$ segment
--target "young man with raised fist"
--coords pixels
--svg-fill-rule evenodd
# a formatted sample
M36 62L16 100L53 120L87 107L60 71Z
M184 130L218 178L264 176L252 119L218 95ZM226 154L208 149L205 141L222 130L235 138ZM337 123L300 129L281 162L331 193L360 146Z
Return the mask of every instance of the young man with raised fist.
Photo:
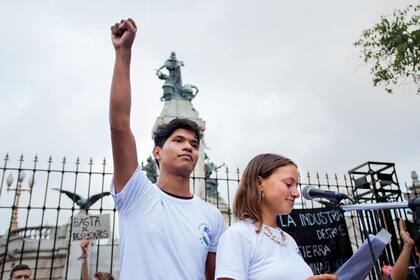
M111 188L116 207L119 214L120 246L120 279L193 279L214 279L215 255L219 237L224 228L223 220L220 211L215 207L192 194L190 190L190 175L197 164L201 134L200 127L194 122L187 119L175 119L165 126L159 127L155 133L153 155L160 168L160 175L156 185L150 182L138 165L136 145L130 126L131 92L130 77L130 67L132 47L138 29L135 22L131 18L115 23L111 28L112 41L115 51L115 60L110 99L110 121L114 168L114 176Z

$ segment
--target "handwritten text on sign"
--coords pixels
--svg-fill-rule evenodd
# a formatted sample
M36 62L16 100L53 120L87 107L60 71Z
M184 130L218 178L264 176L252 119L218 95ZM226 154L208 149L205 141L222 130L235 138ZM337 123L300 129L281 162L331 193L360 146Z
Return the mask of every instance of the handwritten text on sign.
M110 214L96 215L86 215L80 214L73 217L72 222L72 239L73 241L77 240L81 240L87 237L94 239L106 239L110 237Z

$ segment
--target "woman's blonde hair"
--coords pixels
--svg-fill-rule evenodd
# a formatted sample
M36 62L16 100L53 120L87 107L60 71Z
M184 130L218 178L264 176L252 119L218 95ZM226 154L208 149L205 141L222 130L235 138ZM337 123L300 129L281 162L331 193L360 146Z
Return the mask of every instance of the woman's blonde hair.
M237 190L233 205L233 211L235 216L240 220L247 218L251 219L256 225L256 231L259 232L262 226L262 212L261 208L262 202L262 195L258 189L259 176L263 179L270 177L277 168L289 165L298 166L291 160L278 154L260 154L251 159L244 171Z

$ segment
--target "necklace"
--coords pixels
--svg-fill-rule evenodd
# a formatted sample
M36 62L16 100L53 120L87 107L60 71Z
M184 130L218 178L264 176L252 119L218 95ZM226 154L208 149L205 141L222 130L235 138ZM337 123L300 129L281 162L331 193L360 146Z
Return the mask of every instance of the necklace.
M271 230L267 225L263 224L263 233L272 240L282 246L286 246L288 242L286 234L279 228L276 228L280 230L281 234L281 239L275 234L271 231Z

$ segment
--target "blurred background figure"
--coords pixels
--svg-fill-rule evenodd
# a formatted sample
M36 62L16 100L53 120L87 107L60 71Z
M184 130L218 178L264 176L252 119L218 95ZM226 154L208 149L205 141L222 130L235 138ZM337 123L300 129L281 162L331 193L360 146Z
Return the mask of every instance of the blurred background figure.
M81 256L78 258L82 260L81 275L81 279L83 280L87 280L91 279L89 274L88 260L87 262L90 242L90 238L84 238L80 243L80 245L82 252ZM114 280L113 276L109 273L105 272L97 272L93 275L92 280Z

